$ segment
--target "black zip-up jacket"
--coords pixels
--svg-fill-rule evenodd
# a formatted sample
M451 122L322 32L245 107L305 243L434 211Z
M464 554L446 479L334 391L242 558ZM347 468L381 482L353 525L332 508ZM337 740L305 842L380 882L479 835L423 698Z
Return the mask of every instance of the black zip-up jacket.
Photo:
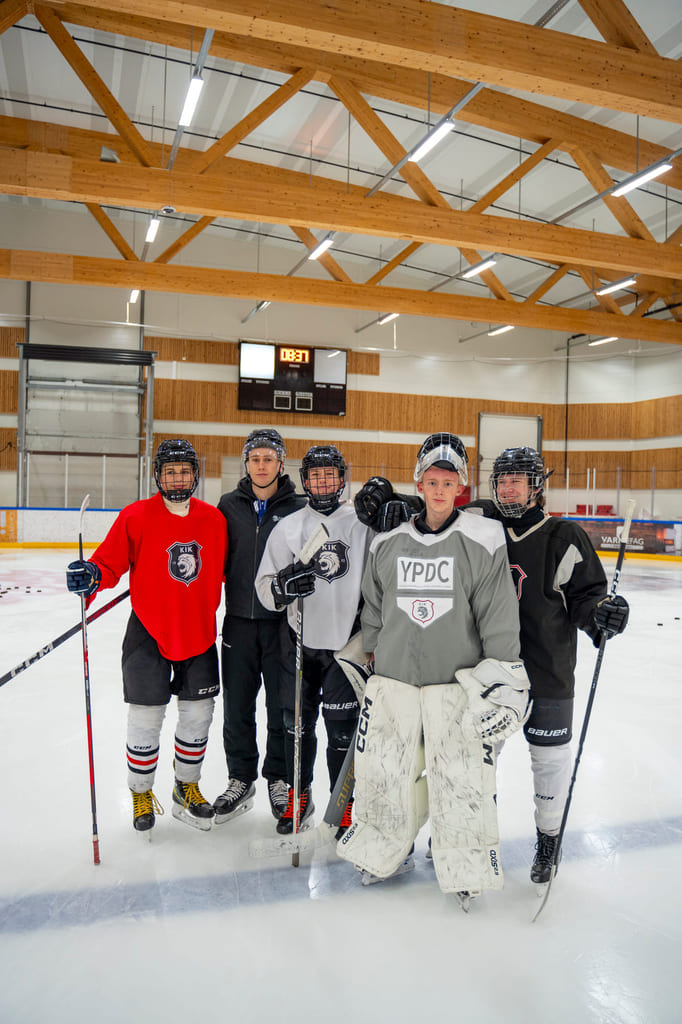
M250 619L278 619L281 614L264 608L257 596L254 586L254 581L267 539L277 522L306 504L306 498L295 493L295 488L289 476L284 474L278 481L278 490L268 499L264 516L258 525L257 502L249 478L242 478L236 489L222 496L217 507L227 520L228 546L225 592L227 614Z

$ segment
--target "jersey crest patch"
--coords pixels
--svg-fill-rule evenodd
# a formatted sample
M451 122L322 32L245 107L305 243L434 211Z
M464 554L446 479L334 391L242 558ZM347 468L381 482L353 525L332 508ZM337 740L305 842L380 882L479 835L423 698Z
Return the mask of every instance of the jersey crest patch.
M442 616L451 610L453 606L453 600L449 598L425 598L397 597L397 606L405 612L410 619L418 624L425 629Z
M201 545L196 542L182 543L176 542L167 549L169 557L168 568L169 573L172 578L188 585L198 577L201 567L201 560L200 555Z
M510 569L515 589L519 600L521 599L523 582L527 578L527 574L523 570L520 565L514 564L510 564Z
M349 570L349 562L348 555L349 545L341 541L327 541L316 556L313 570L316 577L323 579L330 583L346 575Z

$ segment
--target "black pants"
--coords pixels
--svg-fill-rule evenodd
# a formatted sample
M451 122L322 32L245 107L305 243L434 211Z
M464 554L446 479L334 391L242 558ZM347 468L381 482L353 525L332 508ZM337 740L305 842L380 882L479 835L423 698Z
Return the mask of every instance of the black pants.
M267 738L262 773L267 780L286 779L286 767L284 749L284 734L279 697L279 620L265 619L252 620L226 615L223 626L221 655L224 711L223 738L229 776L247 783L257 780L259 755L256 732L256 702L262 679L264 684L267 721Z
M359 705L351 685L333 655L333 651L303 648L302 722L301 745L301 791L311 784L317 747L316 736L316 724L321 703L327 736L327 763L331 790L333 788L354 735L355 727L359 714ZM294 771L295 701L295 635L285 621L281 631L281 699L285 729L285 746L288 783L293 786Z

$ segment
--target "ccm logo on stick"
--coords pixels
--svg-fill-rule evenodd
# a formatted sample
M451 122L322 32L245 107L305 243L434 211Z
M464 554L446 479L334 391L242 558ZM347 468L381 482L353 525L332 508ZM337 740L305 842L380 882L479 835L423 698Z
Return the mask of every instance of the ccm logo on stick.
M432 590L452 590L454 575L454 557L449 557L429 559L398 557L397 562L397 583L398 589L419 590L427 589Z

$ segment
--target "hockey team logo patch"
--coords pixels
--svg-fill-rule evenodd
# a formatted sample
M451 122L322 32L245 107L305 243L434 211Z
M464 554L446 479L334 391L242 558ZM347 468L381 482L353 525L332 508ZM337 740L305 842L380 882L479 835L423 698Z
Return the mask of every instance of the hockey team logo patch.
M406 613L411 620L419 624L422 628L426 628L453 608L453 602L452 598L419 598L397 597L397 606Z
M315 558L314 573L316 577L323 579L330 583L346 575L349 570L349 562L348 555L349 545L339 541L328 541L322 547Z
M510 564L510 569L518 600L521 600L523 582L527 577L527 575L519 565L515 564Z
M196 542L182 543L176 542L167 549L169 557L168 568L169 573L172 578L188 585L198 577L201 567L201 560L200 555L201 545Z

